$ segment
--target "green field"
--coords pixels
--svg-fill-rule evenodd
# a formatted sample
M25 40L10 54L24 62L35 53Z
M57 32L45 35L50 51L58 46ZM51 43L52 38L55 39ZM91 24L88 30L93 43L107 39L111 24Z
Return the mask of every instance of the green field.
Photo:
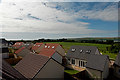
M109 53L106 49L106 47L108 47L112 45L104 44L100 44L90 43L86 43L72 42L48 42L51 43L58 43L62 45L66 52L67 54L67 52L72 45L76 45L87 46L97 46L100 52L104 55L108 55L111 59L115 59L117 54L111 53Z

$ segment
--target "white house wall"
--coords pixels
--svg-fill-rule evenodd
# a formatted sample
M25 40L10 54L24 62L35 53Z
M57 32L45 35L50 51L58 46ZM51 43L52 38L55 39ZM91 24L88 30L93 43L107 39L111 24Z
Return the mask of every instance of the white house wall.
M49 61L42 69L36 76L35 78L64 78L64 67L55 61L51 59Z
M57 61L62 64L62 57L59 53L55 52L52 57L54 59Z

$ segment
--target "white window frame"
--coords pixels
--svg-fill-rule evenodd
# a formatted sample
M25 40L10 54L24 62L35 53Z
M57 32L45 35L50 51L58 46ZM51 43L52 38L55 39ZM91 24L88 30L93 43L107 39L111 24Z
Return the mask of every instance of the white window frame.
M72 59L71 57L71 63L72 65L75 65L76 61L73 57ZM72 62L73 59L75 62L74 64Z
M85 68L85 67L87 63L87 61L83 60L79 60L79 67L81 67Z

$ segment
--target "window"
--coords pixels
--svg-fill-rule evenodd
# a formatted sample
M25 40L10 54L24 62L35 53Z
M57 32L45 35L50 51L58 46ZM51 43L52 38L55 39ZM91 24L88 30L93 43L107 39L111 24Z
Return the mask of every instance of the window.
M72 64L76 65L75 64L75 59L72 59Z
M47 46L44 47L47 48Z
M119 68L119 72L120 74L120 70Z
M90 54L91 50L87 50L86 53Z
M74 50L76 49L72 49L72 52L76 51Z
M54 46L51 47L54 48Z
M81 60L79 62L79 67L85 67L87 63L87 61Z
M47 47L50 48L50 46Z
M84 50L80 50L80 53L84 52L82 51Z
M68 58L68 61L70 61L70 58Z
M38 47L40 46L39 44Z

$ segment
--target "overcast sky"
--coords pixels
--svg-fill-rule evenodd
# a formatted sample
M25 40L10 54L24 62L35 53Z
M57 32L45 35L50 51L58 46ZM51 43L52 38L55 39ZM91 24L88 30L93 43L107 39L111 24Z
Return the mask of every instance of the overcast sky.
M0 1L1 2L0 5L0 28L2 33L2 37L4 37L8 39L29 39L48 38L67 38L78 37L76 38L83 37L117 37L118 35L118 3L116 2L70 2L41 2L37 0L34 0L34 2L29 2L25 0L3 0L5 1ZM49 0L45 0L47 1Z

